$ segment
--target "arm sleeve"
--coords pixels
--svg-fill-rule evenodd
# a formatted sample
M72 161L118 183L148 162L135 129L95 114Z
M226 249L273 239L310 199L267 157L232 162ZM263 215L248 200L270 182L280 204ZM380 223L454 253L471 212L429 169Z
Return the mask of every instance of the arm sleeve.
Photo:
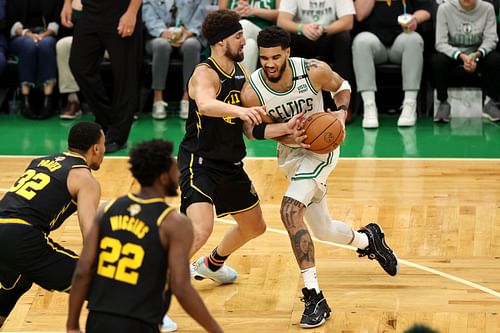
M438 7L436 22L436 42L435 47L437 51L445 54L451 58L456 59L460 53L459 49L449 44L449 32L447 19L446 12L446 6L447 5L443 4Z
M483 57L490 52L495 49L498 42L497 27L496 19L493 6L488 3L488 9L486 15L486 21L485 28L483 32L483 37L482 42L478 49L482 54Z
M161 33L167 29L165 22L163 22L157 13L151 1L146 0L143 4L142 9L142 15L143 21L148 32L152 37L160 37Z

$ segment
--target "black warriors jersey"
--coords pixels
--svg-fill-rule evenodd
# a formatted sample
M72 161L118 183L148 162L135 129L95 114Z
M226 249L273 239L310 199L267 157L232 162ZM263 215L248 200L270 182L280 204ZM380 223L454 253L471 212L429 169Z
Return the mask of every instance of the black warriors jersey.
M75 199L71 197L67 187L67 179L70 170L74 168L89 168L83 156L70 152L43 157L32 160L23 174L8 191L0 202L0 218L19 220L25 221L47 233L59 227L77 208Z
M161 243L158 230L159 225L164 218L172 209L164 202L163 198L142 199L132 194L128 194L115 200L107 206L100 224L100 228L97 249L96 265L89 294L88 306L91 311L104 312L134 318L152 324L159 324L162 319L164 307L163 293L165 289L168 264L167 252Z
M185 150L198 156L213 160L219 160L231 162L239 162L245 157L246 153L242 130L243 128L243 120L233 117L213 117L201 115L195 101L191 99L189 101L190 108L189 113L189 117L186 123L186 133L180 147ZM201 63L197 66L207 66L214 70L219 76L220 84L217 99L225 103L241 106L240 96L241 90L246 80L246 75L241 65L235 62L232 73L228 74L223 71L212 57Z

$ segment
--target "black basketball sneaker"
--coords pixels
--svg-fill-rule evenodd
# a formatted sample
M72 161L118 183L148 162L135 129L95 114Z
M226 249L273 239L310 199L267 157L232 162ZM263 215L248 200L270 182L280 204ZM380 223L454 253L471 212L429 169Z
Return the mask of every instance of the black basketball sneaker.
M304 297L300 299L305 303L305 307L300 323L300 327L305 328L312 328L317 327L325 323L326 319L330 317L331 310L326 301L321 291L318 295L315 289L311 289L303 288L302 291Z
M358 249L357 252L360 257L368 256L368 258L372 260L376 259L380 265L389 275L394 276L399 272L399 265L397 257L391 248L385 242L383 230L378 224L371 223L357 231L368 235L369 245L366 249Z

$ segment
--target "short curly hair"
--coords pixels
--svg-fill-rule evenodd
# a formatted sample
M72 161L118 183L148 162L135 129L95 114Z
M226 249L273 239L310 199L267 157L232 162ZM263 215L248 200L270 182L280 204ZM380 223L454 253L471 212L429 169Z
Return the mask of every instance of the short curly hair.
M68 150L76 150L84 152L87 152L93 145L98 143L102 135L101 128L99 124L92 122L79 122L72 127L69 132L68 137Z
M210 40L217 35L224 32L227 28L239 23L240 17L236 12L224 9L220 9L212 12L208 14L203 23L202 28L202 33L204 37L208 40Z
M268 48L280 46L283 50L290 47L291 39L290 34L286 31L276 26L270 26L260 31L257 38L257 43L259 47Z
M163 173L170 170L173 163L172 153L173 151L173 145L171 141L167 141L160 139L152 139L154 140L145 141L136 145L129 153L129 163L132 174L142 186L149 186L153 185L156 179Z

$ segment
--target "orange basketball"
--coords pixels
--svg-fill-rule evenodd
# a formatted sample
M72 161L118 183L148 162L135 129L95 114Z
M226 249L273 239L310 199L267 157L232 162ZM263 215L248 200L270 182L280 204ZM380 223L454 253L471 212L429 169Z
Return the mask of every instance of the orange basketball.
M344 129L339 120L334 115L329 112L318 112L310 116L306 121L304 127L307 137L303 142L310 145L309 150L316 153L325 154L335 150L339 145L344 135Z

